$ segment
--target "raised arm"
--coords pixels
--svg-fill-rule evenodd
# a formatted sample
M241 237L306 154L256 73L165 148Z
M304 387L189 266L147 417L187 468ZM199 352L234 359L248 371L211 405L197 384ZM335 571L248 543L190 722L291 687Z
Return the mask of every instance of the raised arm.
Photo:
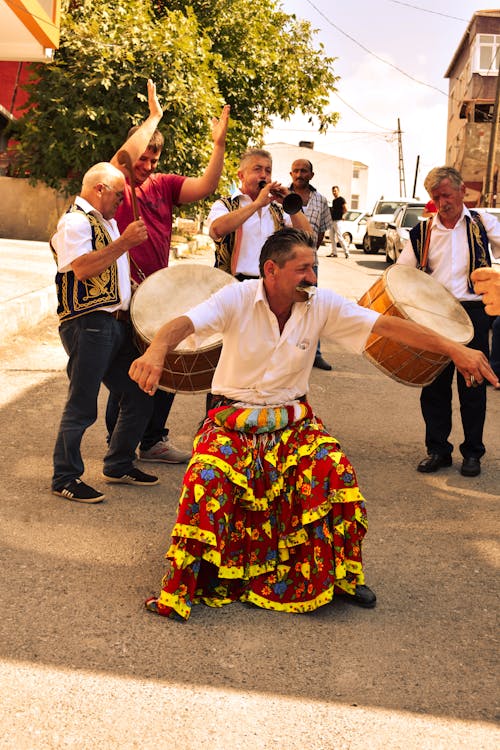
M179 197L179 202L183 204L197 201L202 199L213 193L217 188L224 165L225 144L229 118L230 106L225 104L219 119L213 117L212 124L212 137L214 145L212 153L208 164L202 176L198 177L188 177L184 180Z
M110 162L127 176L126 170L118 161L117 156L120 150L127 150L133 165L145 151L163 115L163 111L156 94L156 86L152 80L148 78L147 88L149 111L149 116L141 125L125 142L115 154Z

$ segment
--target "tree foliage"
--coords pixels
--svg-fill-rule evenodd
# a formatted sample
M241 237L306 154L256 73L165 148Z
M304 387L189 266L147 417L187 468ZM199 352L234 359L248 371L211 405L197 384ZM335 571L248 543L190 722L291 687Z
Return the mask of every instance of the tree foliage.
M308 113L321 130L338 119L336 114L326 112L330 92L334 89L333 59L325 57L321 46L314 48L314 33L309 24L283 13L275 0L196 0L192 2L152 0L66 0L63 6L60 46L51 64L32 66L28 108L13 132L20 139L19 164L33 179L70 192L77 192L83 172L96 161L108 160L123 142L130 126L141 122L147 114L146 79L152 77L165 113L160 126L165 139L162 169L197 175L206 163L211 147L209 129L211 117L218 114L224 102L232 104L227 163L233 174L240 152L250 144L260 144L264 128L270 124L273 116L289 117L297 110Z

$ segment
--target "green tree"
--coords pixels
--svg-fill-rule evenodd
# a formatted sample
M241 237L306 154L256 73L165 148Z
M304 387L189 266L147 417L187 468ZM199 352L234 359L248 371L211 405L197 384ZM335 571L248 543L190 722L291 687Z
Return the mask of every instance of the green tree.
M206 163L211 147L209 129L211 117L219 113L224 101L231 104L231 120L228 141L228 177L234 175L238 156L247 145L260 144L265 126L269 125L273 116L289 117L297 109L317 119L319 130L336 121L338 115L326 112L329 94L334 87L333 61L313 46L314 33L309 24L284 14L275 0L254 0L250 3L230 0L200 0L192 3L131 0L66 0L63 6L60 46L50 64L33 66L28 109L13 131L20 140L18 165L34 179L68 192L77 192L83 172L94 162L108 160L124 140L129 127L142 121L147 113L146 80L153 77L165 113L160 126L165 139L162 169L197 175Z

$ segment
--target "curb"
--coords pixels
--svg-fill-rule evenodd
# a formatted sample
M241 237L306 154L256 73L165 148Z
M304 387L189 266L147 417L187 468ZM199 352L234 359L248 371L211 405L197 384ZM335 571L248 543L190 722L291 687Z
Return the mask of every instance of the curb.
M53 285L28 293L19 297L0 304L0 318L2 322L0 332L0 343L4 344L15 335L27 328L31 328L36 325L49 315L56 314L57 304L55 286Z

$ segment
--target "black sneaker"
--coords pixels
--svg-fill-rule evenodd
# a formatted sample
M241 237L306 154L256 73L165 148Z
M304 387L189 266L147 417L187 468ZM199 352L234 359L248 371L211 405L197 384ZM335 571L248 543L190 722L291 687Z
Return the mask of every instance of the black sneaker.
M103 473L104 480L110 483L118 483L142 486L155 485L159 483L158 477L142 472L139 468L133 467L125 474L117 477L108 475Z
M89 504L102 502L105 496L104 494L94 489L79 479L75 479L68 482L62 489L54 489L51 491L55 494L77 502L85 503Z

